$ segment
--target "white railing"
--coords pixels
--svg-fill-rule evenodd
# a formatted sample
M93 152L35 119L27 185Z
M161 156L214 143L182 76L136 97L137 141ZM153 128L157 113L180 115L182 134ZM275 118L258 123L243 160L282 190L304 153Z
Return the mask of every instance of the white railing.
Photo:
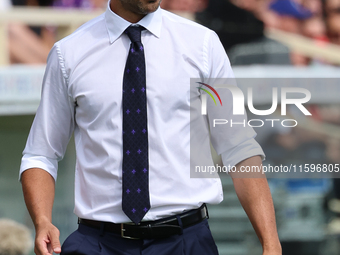
M308 57L320 59L324 60L332 64L340 65L340 46L333 44L325 42L321 42L310 39L301 35L285 32L280 30L272 29L268 29L264 32L267 37L280 42L288 47L288 48Z
M57 40L71 33L82 24L91 19L101 14L104 11L95 11L80 9L65 9L45 7L14 7L5 11L0 11L0 66L9 64L9 57L7 48L8 40L8 36L7 27L8 23L18 22L35 26L44 26L48 25L57 27ZM272 29L267 29L264 34L270 38L278 41L284 44L292 50L293 50L309 57L322 59L327 61L332 64L340 65L340 46L327 43L316 42L303 36ZM194 14L186 12L174 12L177 14L189 19L194 20Z
M10 63L8 49L8 33L7 28L9 23L22 23L33 26L53 26L57 27L57 39L60 39L70 34L81 25L101 14L104 11L95 11L71 8L71 9L43 7L14 7L5 11L0 11L0 66L8 65ZM189 19L194 19L194 14L186 12L174 12L177 14Z
M53 26L57 27L57 39L60 39L71 33L82 24L101 14L104 11L94 11L78 9L66 9L52 8L30 7L14 7L5 11L0 11L0 65L9 65L8 40L8 33L7 28L9 23L22 23L34 26Z

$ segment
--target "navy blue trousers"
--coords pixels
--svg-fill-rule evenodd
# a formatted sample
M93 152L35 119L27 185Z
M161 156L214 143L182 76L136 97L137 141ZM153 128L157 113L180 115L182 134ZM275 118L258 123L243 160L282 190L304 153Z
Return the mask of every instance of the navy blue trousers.
M217 248L210 231L207 220L192 226L183 230L183 234L179 235L175 235L164 239L152 239L136 240L124 239L117 234L106 232L101 234L99 230L82 225L66 239L62 247L61 255L129 255L218 255Z

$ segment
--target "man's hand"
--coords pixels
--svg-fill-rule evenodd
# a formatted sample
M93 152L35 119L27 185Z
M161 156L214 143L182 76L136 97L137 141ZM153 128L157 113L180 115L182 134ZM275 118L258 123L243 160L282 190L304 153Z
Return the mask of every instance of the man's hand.
M52 212L55 190L55 182L53 178L49 173L42 169L36 168L26 170L22 175L21 179L24 196L27 207L30 214L36 230L35 247L35 253L38 255L52 255L53 253L61 253L61 248L59 238L59 231L52 223Z
M51 223L47 220L45 222L37 224L36 227L36 231L35 246L34 250L36 255L52 255L54 251L54 253L58 253L58 255L61 251L59 237L60 234L58 229Z
M270 190L265 176L261 173L245 173L240 171L241 167L253 166L257 166L260 170L262 161L258 155L245 160L236 165L238 171L230 174L233 179L233 181L236 193L244 209L248 216L261 243L263 248L263 255L282 255L281 246L276 227L275 213Z

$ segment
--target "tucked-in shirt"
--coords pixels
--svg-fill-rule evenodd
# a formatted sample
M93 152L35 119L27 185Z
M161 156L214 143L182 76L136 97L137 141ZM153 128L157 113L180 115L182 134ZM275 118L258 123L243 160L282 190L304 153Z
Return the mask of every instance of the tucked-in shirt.
M125 65L131 41L124 32L130 23L114 13L108 8L105 13L85 24L72 34L56 43L49 54L43 84L41 103L38 109L24 150L20 173L31 168L40 168L46 170L56 179L59 160L63 158L69 139L74 131L77 160L75 170L75 214L81 218L119 223L130 221L122 210L122 160L123 156L122 141L122 84ZM191 91L190 78L198 78L203 82L211 78L232 78L233 74L228 58L216 34L212 31L194 22L184 19L159 8L146 16L137 23L146 28L142 33L146 64L148 130L149 140L149 185L151 208L143 220L154 220L198 207L203 203L219 203L224 198L220 178L190 178L190 163L199 166L207 162L213 165L210 151L209 122L211 131L211 141L217 152L222 155L224 165L234 165L246 158L256 155L263 155L261 148L254 139L256 133L251 129L224 126L215 131L206 115L197 112L195 119L202 125L195 127L202 156L190 157L190 110ZM229 94L222 107L216 108L232 117L232 101ZM200 90L196 89L194 101L200 100Z

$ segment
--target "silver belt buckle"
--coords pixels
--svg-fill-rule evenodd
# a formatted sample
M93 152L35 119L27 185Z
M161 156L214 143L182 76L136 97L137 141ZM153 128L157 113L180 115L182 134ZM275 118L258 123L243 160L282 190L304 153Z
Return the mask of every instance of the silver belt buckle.
M201 216L203 220L205 219L209 219L209 216L208 211L206 206L205 205L202 209L204 210L201 210Z
M134 224L125 223L121 223L121 237L126 239L137 240L141 238L136 238L128 236L125 236L125 231L126 231L124 227L124 225L132 225Z

